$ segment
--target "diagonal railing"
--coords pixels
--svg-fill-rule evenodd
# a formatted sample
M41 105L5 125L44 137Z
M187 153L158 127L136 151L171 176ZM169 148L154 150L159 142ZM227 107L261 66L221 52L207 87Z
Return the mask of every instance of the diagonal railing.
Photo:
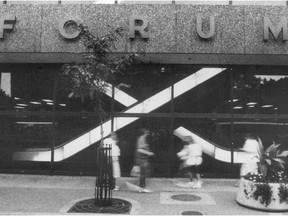
M81 135L76 138L65 143L59 146L55 147L54 152L54 161L61 161L68 158L82 150L90 146L95 143L101 139L101 127L97 125L97 127ZM184 93L192 89L202 83L210 79L225 70L225 68L203 68L198 71L179 81L173 84L174 88L174 98L178 97ZM160 107L171 100L171 95L172 87L170 86L147 99L133 106L125 111L124 113L148 113ZM13 160L38 161L51 161L51 149L28 149L25 151L14 152L13 156ZM140 117L115 117L113 127L114 125L114 132L136 121ZM112 123L111 119L102 124L103 132L104 137L108 136L111 132L111 123Z
M130 95L119 89L115 87L114 90L114 100L115 100L127 107L128 107L138 102L135 98L131 97ZM112 88L113 88L111 84L107 83L106 82L107 87L105 89L105 94L108 96L112 98L113 91Z
M174 131L174 135L182 139L183 137L187 136L191 136L195 142L199 143L201 145L203 152L204 153L216 159L224 162L231 163L231 149L222 147L214 143L203 138L195 133L192 132L183 127L180 127L175 130ZM235 149L233 152L233 163L245 163L252 160L256 155L253 153L244 151L239 149Z

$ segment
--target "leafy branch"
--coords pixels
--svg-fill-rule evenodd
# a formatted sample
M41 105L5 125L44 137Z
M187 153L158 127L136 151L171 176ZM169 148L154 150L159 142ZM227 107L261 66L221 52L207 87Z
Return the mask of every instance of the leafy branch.
M106 82L114 83L117 74L125 76L134 65L140 62L138 53L131 53L119 56L114 56L110 54L116 49L116 45L120 38L123 36L125 29L121 27L113 28L109 27L108 33L104 35L96 35L92 34L88 27L82 24L79 25L80 31L80 38L88 52L82 55L81 62L69 64L65 64L63 67L63 75L69 81L71 85L69 97L74 97L81 98L82 103L86 98L93 102L94 111L98 111L100 116L105 112L102 108L102 96L108 86ZM122 83L121 82L120 86L128 86Z

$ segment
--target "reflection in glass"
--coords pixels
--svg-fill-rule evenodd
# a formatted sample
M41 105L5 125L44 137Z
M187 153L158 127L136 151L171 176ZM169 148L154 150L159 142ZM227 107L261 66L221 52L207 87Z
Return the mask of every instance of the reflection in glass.
M121 141L123 175L127 177L133 164L134 146L138 128L145 127L152 131L150 139L157 157L153 158L154 176L182 176L179 166L179 161L175 153L182 148L182 140L173 134L174 130L183 127L200 137L204 141L221 150L221 156L225 155L226 162L218 157L205 154L203 166L204 176L238 173L238 164L231 164L231 150L236 152L243 147L244 139L247 133L253 133L260 137L265 147L281 136L281 141L286 136L288 102L286 98L288 93L288 82L286 68L276 67L234 67L225 69L191 65L169 65L143 64L126 76L120 76L108 83L106 94L102 94L103 104L106 114L103 124L104 137L108 135L112 130L117 132ZM23 163L26 169L39 170L38 164L48 172L52 153L50 148L54 145L54 171L61 173L69 172L86 173L93 173L96 168L96 158L95 153L101 139L101 120L93 108L93 102L89 98L81 99L69 97L69 84L54 75L54 71L60 70L60 65L33 65L25 64L2 73L9 74L10 79L2 78L0 96L0 142L3 154L1 158L3 169L24 169ZM233 162L238 162L235 154Z

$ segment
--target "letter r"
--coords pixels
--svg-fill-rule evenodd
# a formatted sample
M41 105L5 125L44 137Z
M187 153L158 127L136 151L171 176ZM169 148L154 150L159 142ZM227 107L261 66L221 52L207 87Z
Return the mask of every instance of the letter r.
M16 16L9 15L11 16L7 16L3 18L0 18L0 38L3 39L4 37L4 29L9 30L13 30L14 26L14 22L16 22ZM13 24L10 23L9 25L7 22L13 22Z
M142 16L134 15L133 14L130 18L129 25L129 37L130 39L134 39L135 37L135 32L138 32L143 39L148 39L149 37L147 33L148 32L145 32L146 27L147 29L148 23L147 19ZM142 21L142 25L136 25L137 20L138 21Z

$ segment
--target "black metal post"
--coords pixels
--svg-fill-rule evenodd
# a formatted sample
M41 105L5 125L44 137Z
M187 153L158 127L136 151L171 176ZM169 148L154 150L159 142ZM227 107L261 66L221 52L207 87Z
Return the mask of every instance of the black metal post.
M111 149L111 145L109 146L104 146L103 147L102 142L97 151L97 169L96 173L95 192L95 205L98 206L103 207L112 205L112 162Z

